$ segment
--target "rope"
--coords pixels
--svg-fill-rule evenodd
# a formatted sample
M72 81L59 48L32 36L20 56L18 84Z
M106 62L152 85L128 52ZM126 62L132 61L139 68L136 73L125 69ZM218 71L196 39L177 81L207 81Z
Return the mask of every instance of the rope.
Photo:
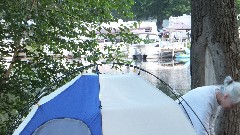
M10 135L22 121L22 119L26 113L28 113L30 109L33 105L37 104L40 99L48 93L49 93L52 88L53 90L53 86L55 86L61 81L65 79L65 78L80 72L81 73L86 69L88 69L93 67L97 68L95 69L95 73L98 75L100 74L98 66L101 66L106 64L108 63L102 63L98 64L91 64L87 66L83 66L78 68L71 72L69 72L65 75L63 75L55 79L54 82L48 83L50 84L46 85L51 87L44 87L39 93L34 96L35 100L31 102L30 100L29 103L29 104L23 108L23 110L14 118L9 119L12 121L11 127L8 128L8 134ZM196 113L191 107L182 97L177 95L171 86L158 77L152 73L146 70L134 65L121 63L112 63L112 68L116 66L115 65L133 67L135 71L135 69L137 69L139 70L138 75L140 75L140 71L142 71L150 75L151 75L161 82L161 83L169 88L171 93L173 94L178 101L182 106L190 121L192 125L193 125L192 121L189 116L185 108L182 104L182 102L183 100L184 101L198 119L208 134L209 135L206 128L203 124L199 117L198 117ZM182 100L181 102L180 99Z

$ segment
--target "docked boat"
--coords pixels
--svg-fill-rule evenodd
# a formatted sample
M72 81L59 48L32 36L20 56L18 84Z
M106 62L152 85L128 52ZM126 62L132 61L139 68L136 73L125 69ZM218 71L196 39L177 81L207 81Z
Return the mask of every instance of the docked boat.
M175 58L190 58L190 54L182 53L176 53L175 56Z
M179 52L175 54L175 58L190 58L190 50L187 48L185 48L184 52Z

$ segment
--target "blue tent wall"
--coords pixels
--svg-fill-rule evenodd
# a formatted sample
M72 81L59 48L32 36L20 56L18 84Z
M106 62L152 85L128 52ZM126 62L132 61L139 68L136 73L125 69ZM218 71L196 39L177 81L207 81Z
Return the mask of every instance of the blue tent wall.
M61 93L46 103L42 105L39 106L36 112L32 118L20 134L23 135L29 135L31 134L39 127L50 120L55 119L64 118L68 118L80 120L84 122L88 127L90 130L92 135L101 135L102 133L100 107L99 109L100 104L99 97L99 77L96 75L83 75L78 79L74 82L74 83Z

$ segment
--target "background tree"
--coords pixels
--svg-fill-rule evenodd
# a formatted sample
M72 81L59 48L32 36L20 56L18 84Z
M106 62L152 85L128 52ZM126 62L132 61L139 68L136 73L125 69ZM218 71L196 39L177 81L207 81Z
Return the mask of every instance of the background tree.
M200 0L192 0L191 6L192 10L191 16L192 20L192 27L191 31L192 35L190 66L191 66L191 80L192 88L195 88L199 86L217 84L223 84L223 80L227 75L231 75L235 80L239 81L240 77L239 72L240 67L239 42L238 28L237 24L235 2L234 0L214 0L210 1ZM240 119L239 115L240 111L238 107L237 109L230 111L224 111L222 119L219 123L221 128L219 128L217 134L220 135L239 135L240 133L239 127Z
M237 14L240 14L240 0L236 0L236 10Z
M93 0L85 0L81 1L75 0L16 0L0 0L0 13L0 79L0 134L6 134L6 130L9 125L11 118L15 116L30 102L34 101L39 92L48 84L58 82L59 75L67 75L68 72L73 71L78 67L83 65L83 60L93 64L100 60L104 60L107 62L123 62L122 55L118 47L107 46L103 49L109 54L107 55L103 54L99 49L97 41L97 31L104 29L111 32L111 28L103 28L101 24L119 20L111 14L113 13L125 18L132 17L130 10L133 0L116 0L112 1L106 0L97 1ZM122 39L124 43L131 42L135 37L131 34L127 33L129 29L127 27L121 26L118 33L112 34L99 34L102 36L109 39L114 43L117 37ZM70 62L64 55L64 51L71 51L74 59ZM26 54L25 60L19 58L21 52ZM50 90L54 89L67 81L66 80L59 83ZM51 52L56 55L50 55L46 53L46 49ZM69 75L67 79L72 79ZM6 60L7 57L12 59Z
M240 26L240 0L236 0L236 8L237 16L238 26Z
M161 29L162 25L162 20L167 19L171 16L179 16L185 14L190 14L190 0L135 0L135 3L132 9L135 16L134 16L136 20L145 20L149 18L149 17L152 18L157 19L157 23L158 29Z

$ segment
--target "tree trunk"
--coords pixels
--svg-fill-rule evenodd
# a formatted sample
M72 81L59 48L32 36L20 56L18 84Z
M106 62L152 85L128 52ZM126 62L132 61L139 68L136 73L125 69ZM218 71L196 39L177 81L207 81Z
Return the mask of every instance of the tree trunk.
M234 79L239 80L240 75L239 71L240 67L240 60L239 51L240 49L238 45L239 41L236 15L235 8L235 0L213 0L209 1L203 0L192 0L191 7L192 5L192 13L191 15L192 19L191 44L191 76L191 87L194 88L205 85L222 84L224 79L227 75L231 75ZM232 111L226 111L222 113L223 115L221 121L218 122L221 126L221 130L219 127L218 135L239 135L240 133L239 129L240 117L235 117L240 114L240 110L239 108Z

